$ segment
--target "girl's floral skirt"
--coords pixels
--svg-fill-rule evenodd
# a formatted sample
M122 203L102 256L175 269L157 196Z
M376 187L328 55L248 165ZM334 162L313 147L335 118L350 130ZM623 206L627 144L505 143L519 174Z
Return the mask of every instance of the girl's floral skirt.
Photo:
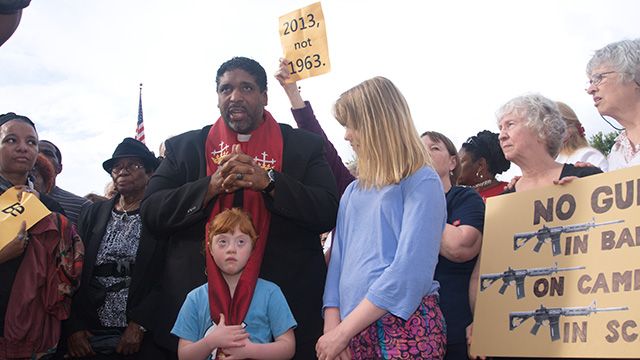
M425 296L417 309L407 321L388 313L365 329L351 340L349 346L353 360L388 359L444 359L446 347L446 328L443 316L438 304L438 299L437 295Z

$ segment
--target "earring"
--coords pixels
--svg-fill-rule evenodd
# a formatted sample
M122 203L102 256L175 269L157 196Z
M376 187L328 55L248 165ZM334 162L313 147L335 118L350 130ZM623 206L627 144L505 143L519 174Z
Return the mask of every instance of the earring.
M479 172L479 169L476 173L476 177L481 178L479 179L483 179L484 177L484 175Z

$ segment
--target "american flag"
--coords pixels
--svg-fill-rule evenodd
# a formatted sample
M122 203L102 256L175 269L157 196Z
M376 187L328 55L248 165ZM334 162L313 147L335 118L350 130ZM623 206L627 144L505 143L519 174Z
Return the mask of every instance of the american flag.
M145 136L143 119L142 98L142 86L143 84L141 82L140 86L139 101L138 118L137 123L136 134L135 139L143 143L145 143Z

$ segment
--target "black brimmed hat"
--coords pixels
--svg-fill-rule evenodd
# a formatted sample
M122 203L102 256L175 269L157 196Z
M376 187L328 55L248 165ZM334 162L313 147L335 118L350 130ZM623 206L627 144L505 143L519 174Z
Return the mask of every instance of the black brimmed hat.
M110 174L114 164L119 158L134 157L140 158L143 162L146 170L155 170L158 166L160 162L150 150L141 142L132 138L125 138L116 148L111 159L106 160L103 164L103 169Z

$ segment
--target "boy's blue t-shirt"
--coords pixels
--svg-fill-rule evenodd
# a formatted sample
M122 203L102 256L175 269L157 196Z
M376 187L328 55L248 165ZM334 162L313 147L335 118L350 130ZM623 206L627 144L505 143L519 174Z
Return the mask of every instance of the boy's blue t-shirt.
M250 337L250 341L254 343L269 343L290 329L298 326L285 298L279 287L274 283L258 278L252 300L245 318L246 330ZM211 320L208 293L208 284L204 284L190 292L185 299L171 333L182 339L194 342L204 338L206 332L214 324Z

